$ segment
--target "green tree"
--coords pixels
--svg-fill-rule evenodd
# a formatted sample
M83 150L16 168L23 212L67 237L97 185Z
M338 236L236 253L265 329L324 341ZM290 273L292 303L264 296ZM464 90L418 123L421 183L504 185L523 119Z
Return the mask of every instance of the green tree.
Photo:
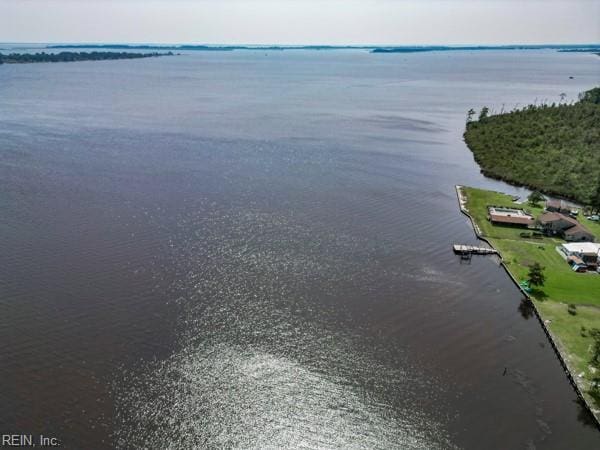
M546 280L544 272L545 268L535 261L530 267L528 277L529 284L535 286L543 286Z
M535 190L531 192L531 193L528 197L528 199L529 203L533 206L538 206L540 202L544 200L545 198L539 191Z
M476 112L475 111L472 107L467 113L467 118L466 120L467 124L471 123Z
M464 139L485 175L529 187L554 196L559 196L591 206L591 199L597 188L597 179L600 172L600 103L595 103L595 98L600 96L600 87L581 94L582 100L575 103L562 102L553 106L540 107L526 106L508 113L495 115L491 111L481 110L482 121L476 122L477 114L473 118L473 122L465 127Z
M582 102L587 103L600 104L600 87L596 87L592 89L582 93L579 96L579 100Z
M489 112L489 108L486 106L484 106L481 110L479 116L479 121L481 122L485 121L488 117Z

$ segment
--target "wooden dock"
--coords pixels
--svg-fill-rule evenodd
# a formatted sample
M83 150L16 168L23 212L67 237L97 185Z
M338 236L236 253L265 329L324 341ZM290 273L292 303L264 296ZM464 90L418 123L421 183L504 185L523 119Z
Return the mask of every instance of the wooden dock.
M486 255L495 254L499 253L495 249L486 247L481 247L470 245L458 244L454 244L453 247L454 252L462 256L469 256L474 254L477 255Z

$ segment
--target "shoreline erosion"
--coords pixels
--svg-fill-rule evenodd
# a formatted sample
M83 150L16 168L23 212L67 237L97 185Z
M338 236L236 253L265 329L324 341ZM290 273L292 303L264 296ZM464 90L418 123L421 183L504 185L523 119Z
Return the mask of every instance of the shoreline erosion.
M461 213L468 217L473 229L476 238L484 242L497 252L496 254L500 260L500 264L507 274L524 297L524 301L528 302L532 308L537 319L547 337L573 388L582 404L593 418L596 428L600 431L600 411L593 408L588 400L583 393L583 388L578 384L577 379L572 373L574 369L569 364L566 357L561 353L560 348L557 344L558 339L554 336L545 323L543 316L540 312L531 296L523 288L518 281L516 277L509 269L505 263L504 259L500 250L493 245L482 233L480 228L470 213L467 207L467 199L464 190L464 186L456 185L455 188Z

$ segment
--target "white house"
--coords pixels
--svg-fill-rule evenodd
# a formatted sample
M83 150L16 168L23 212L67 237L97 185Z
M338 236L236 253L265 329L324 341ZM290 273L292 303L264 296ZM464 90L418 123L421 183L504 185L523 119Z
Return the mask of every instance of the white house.
M561 249L566 256L580 259L589 266L597 267L600 263L600 243L584 242L579 242L577 243L566 243L561 245Z

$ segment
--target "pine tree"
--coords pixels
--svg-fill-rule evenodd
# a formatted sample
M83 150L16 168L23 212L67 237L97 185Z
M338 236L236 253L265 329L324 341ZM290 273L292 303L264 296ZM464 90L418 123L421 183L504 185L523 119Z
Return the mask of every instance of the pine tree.
M467 121L466 119L467 124L471 123L475 114L476 113L474 109L471 108L467 113Z
M528 277L529 284L535 286L543 286L546 280L544 273L545 268L536 262L530 266Z
M482 122L486 120L488 116L489 112L489 108L485 106L481 109L479 116L479 121Z
M539 191L535 190L528 196L528 199L529 203L533 206L538 206L539 202L540 202L545 199L544 198L544 197Z

